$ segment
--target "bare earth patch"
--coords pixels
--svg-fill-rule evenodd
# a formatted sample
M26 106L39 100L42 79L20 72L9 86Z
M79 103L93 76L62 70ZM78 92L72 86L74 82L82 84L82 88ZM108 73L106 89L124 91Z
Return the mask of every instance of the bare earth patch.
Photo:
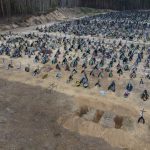
M0 149L3 150L117 150L117 148L113 148L108 144L104 140L87 136L82 136L77 133L69 131L65 129L57 123L58 118L63 115L67 114L72 111L72 97L62 94L55 92L50 92L45 89L38 86L31 86L24 84L16 82L12 82L5 80L0 79L0 140Z

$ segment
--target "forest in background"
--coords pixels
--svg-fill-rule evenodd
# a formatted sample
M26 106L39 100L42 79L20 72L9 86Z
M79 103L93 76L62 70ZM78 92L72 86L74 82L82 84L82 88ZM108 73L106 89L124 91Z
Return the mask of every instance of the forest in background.
M121 10L126 10L141 9L150 9L150 0L81 0L80 6L81 5L83 7L90 7L97 8L106 9Z
M9 17L15 15L21 15L36 14L46 13L58 7L87 7L103 9L123 10L144 9L149 9L150 7L150 0L0 0L0 16L3 17L7 16Z

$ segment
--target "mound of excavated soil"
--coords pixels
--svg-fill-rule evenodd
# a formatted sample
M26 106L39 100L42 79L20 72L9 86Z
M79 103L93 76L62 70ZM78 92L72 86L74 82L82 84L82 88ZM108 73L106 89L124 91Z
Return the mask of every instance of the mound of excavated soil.
M32 16L14 17L6 19L1 19L0 24L0 31L9 30L15 29L19 27L25 27L38 25L43 24L49 23L51 22L63 20L77 18L82 17L86 15L93 15L95 14L104 12L104 10L99 10L87 8L59 8L51 12L46 14L42 14L37 16L33 15ZM105 11L106 13L106 10Z

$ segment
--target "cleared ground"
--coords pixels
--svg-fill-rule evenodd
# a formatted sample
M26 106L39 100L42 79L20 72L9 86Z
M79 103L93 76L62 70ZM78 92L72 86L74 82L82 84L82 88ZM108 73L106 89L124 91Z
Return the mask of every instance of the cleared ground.
M72 97L61 94L56 92L52 92L43 88L39 87L31 86L24 84L16 82L11 82L4 80L0 79L0 140L0 150L82 150L117 150L117 148L113 148L103 140L98 138L94 138L87 136L82 136L77 133L68 131L61 126L57 123L57 119L63 114L67 114L67 113L72 111Z

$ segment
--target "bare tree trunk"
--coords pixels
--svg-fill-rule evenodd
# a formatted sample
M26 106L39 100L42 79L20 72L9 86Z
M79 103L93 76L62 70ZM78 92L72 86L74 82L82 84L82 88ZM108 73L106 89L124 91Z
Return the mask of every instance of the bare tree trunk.
M150 9L150 0L0 0L0 16L7 16L19 14L25 14L40 13L44 13L48 11L52 8L61 7L90 7L102 9L113 9L117 10L117 9L121 10L125 10L130 9L130 10L135 9Z
M4 8L3 1L4 0L1 0L1 4L2 16L5 16Z

